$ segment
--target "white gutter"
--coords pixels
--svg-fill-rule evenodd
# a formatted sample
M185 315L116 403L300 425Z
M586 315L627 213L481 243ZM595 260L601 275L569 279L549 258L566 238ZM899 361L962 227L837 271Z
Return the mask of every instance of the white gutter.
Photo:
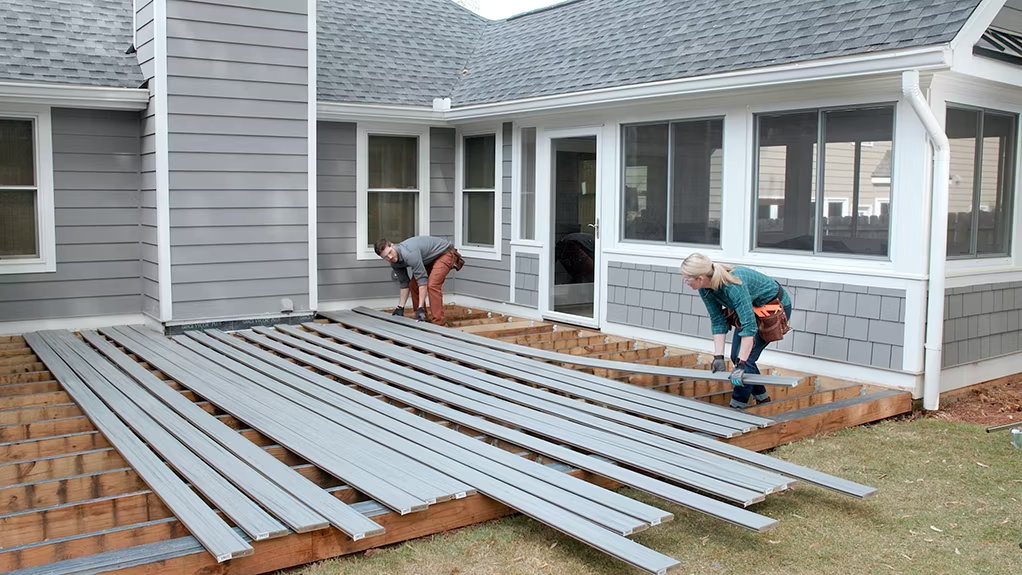
M923 407L927 410L938 410L939 406L945 291L948 197L950 145L948 139L921 92L919 85L919 74L917 70L903 72L903 94L926 129L934 148L930 224L930 254L927 304L923 394Z
M388 121L440 125L450 122L475 120L508 115L629 101L647 98L678 96L738 89L758 88L802 82L899 73L907 69L936 70L950 68L952 60L950 48L943 45L797 63L689 78L492 103L451 107L449 101L434 102L434 106L419 106L349 103L318 101L317 118L323 121Z
M64 107L134 110L142 110L147 107L150 94L148 89L104 87L9 81L0 81L0 103L23 103Z

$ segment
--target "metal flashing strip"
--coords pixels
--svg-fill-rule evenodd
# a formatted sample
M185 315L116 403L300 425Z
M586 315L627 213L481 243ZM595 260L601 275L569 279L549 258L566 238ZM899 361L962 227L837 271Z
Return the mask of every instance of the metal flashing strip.
M95 332L81 332L84 339L151 393L233 453L306 505L324 517L329 523L356 540L384 533L383 528L326 492L318 486L245 438L213 416L186 399Z
M545 456L647 492L683 506L756 531L765 531L777 525L776 521L751 512L681 488L674 485L613 464L601 457L588 455L489 421L478 416L465 413L390 385L370 380L345 369L296 350L287 350L286 346L269 341L270 348L302 358L303 362L329 374L349 380L364 388L384 395L404 404L496 438L519 446ZM300 374L308 371L284 361L284 366ZM246 350L268 353L249 345ZM257 339L266 340L261 336L251 336Z
M534 408L531 404L521 405L507 400L468 389L465 376L452 373L443 374L445 378L455 381L460 385L448 383L436 377L424 376L411 369L376 359L363 352L356 352L320 338L321 352L310 342L296 342L292 335L273 334L268 330L257 330L262 334L356 370L369 373L391 384L410 388L408 382L414 381L416 392L433 399L519 428L606 457L624 464L644 469L686 485L704 490L746 505L761 499L763 495L786 488L788 480L775 475L768 477L756 470L733 462L725 469L713 462L693 458L689 455L657 446L651 446L627 437L615 435L598 428L585 426ZM388 344L362 343L359 347L389 356L394 352L380 348ZM757 491L762 495L751 495L745 491ZM418 369L430 370L426 366L416 365ZM679 451L686 450L685 446L678 445Z
M661 393L651 396L636 392L648 390L640 387L508 354L495 353L490 349L399 326L384 323L352 314L337 314L341 323L400 342L405 345L451 357L491 371L603 403L615 408L640 414L651 418L723 437L731 437L753 429L771 424L771 420L686 398L681 402L674 401L677 396Z
M334 449L326 450L313 439L320 436L315 426L305 425L313 414L292 414L291 410L283 410L265 395L253 397L235 386L232 380L225 379L208 369L203 369L182 355L167 355L152 341L138 333L111 329L101 331L172 378L300 456L398 512L404 514L426 509L428 505L425 501L402 490L363 467L367 463L357 458L358 453L348 450L346 442L338 440L334 445ZM293 426L283 425L276 416L292 416L287 419L297 423Z
M355 312L378 319L430 332L450 338L508 353L538 359L595 368L674 377L693 380L720 381L729 381L729 374L690 369L648 365L590 358L547 351L484 337L438 326L424 322L416 322L407 318L391 316L365 307L358 307ZM791 387L797 386L800 378L791 376L748 375L745 380L746 384ZM339 312L325 312L320 314L332 320ZM651 392L661 395L666 395L659 392Z
M254 549L219 517L132 432L85 384L74 371L38 333L29 333L24 336L27 343L84 411L100 431L117 449L175 515L215 558L219 562L252 554Z

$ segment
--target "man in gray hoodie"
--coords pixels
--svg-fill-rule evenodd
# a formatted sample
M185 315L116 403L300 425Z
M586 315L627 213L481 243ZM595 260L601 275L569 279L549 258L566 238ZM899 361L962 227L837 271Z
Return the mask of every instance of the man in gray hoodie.
M463 261L457 251L449 241L431 236L415 236L395 245L385 238L377 241L374 245L375 252L383 259L389 262L400 286L399 305L394 311L393 315L404 315L404 307L410 291L416 319L420 321L426 321L425 303L428 295L429 305L433 324L444 325L443 294L442 290L444 282L451 269L461 269Z

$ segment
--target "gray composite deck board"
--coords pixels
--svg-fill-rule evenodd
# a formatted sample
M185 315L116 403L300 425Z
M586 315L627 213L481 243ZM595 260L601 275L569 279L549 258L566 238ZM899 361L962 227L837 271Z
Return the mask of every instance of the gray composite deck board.
M313 353L347 368L365 372L392 384L401 386L431 398L490 418L616 461L747 506L763 500L766 492L742 485L736 485L713 476L689 470L673 463L668 463L636 450L624 448L597 435L588 428L490 396L474 397L481 395L466 388L434 378L429 381L396 376L393 371L380 369L358 360L313 345L284 335L286 344L294 348ZM274 347L276 351L289 355L295 353ZM261 345L268 346L267 342L255 340ZM246 333L241 333L247 339L253 338Z
M521 363L515 356L496 353L491 350L450 340L444 341L426 333L412 331L352 314L344 315L342 323L356 329L384 337L429 353L434 353L499 374L560 391L645 417L722 437L732 437L756 428L755 424L738 421L732 417L683 406L675 406L637 396L629 390L620 391L600 386L594 386L574 375L578 373L571 370L565 375L546 373L540 366L548 365L540 362Z
M145 390L92 349L69 333L57 335L69 347L73 349L127 399L132 402L140 409L244 493L297 533L327 528L329 524L324 518L283 490L246 462L228 450L218 442ZM112 395L107 400L109 405L121 405L113 402L122 398ZM168 392L176 394L172 389L163 384Z
M172 355L192 363L206 373L216 375L240 396L245 397L250 405L256 405L271 417L310 438L313 445L334 453L343 454L348 462L361 468L377 480L388 484L428 505L439 501L445 501L454 498L456 493L464 489L464 485L437 487L449 480L365 436L360 436L293 402L283 400L279 395L256 389L252 390L243 375L234 372L180 344L161 337L150 337L142 332L138 332L149 341Z
M871 497L877 489L778 459L694 433L661 425L654 428L655 432L695 447L769 470L850 496L860 498Z
M426 438L416 434L407 435L438 449L445 449L445 444L436 442L441 440L471 453L480 468L485 464L474 457L480 456L609 507L653 525L673 519L673 514L567 475L561 472L469 437L464 434L410 414L366 396L331 384L329 392L343 397L411 429L428 434L434 438ZM328 385L322 377L285 360L234 338L220 337L236 349L230 355L255 369L260 369L275 378L293 385L298 378L321 387Z
M612 411L514 382L395 346L390 346L385 350L386 356L431 374L453 380L462 385L562 419L575 422L612 435L601 437L612 442L616 435L629 441L618 444L629 449L636 449L632 441L642 444L641 452L684 467L743 485L741 478L752 478L768 493L787 488L791 481L780 475L768 472L661 437L590 415L571 408L579 406L591 407L595 411ZM362 353L291 326L277 326L276 330L385 370L427 383L422 373L370 355ZM383 343L359 334L349 332L344 334L334 333L330 336L362 348L383 352ZM305 328L327 334L329 329L315 324L305 324ZM269 337L275 337L269 330L255 330ZM563 403L551 400L562 399Z
M24 335L26 341L101 432L185 526L219 562L253 553L253 548L235 532L145 445L85 384L37 332Z
M215 417L186 399L95 332L83 331L82 336L102 354L121 368L146 389L236 455L310 508L315 510L333 525L356 540L384 533L383 527L368 519L343 502L330 495L318 486L236 432Z
M463 479L478 489L480 473L559 506L621 535L628 535L649 527L646 522L511 469L503 467L471 453L462 451L451 443L433 438L392 419L386 418L346 397L356 393L336 383L320 385L275 373L277 385L291 388L293 393L304 396L303 404L325 416L350 426L353 431L374 435L424 464ZM203 344L219 348L218 342L202 334L190 333L195 345ZM403 411L391 406L392 410Z
M150 341L133 336L132 332L113 329L102 329L103 333L190 389L300 456L402 514L426 509L428 505L425 501L402 490L362 467L363 462L345 456L336 449L328 449L314 440L312 432L303 419L284 419L271 405L255 403L237 392L233 383L191 364L181 357L170 359Z
M639 489L684 506L756 531L765 531L777 525L776 521L674 485L613 464L602 458L584 454L548 441L486 420L478 416L462 412L412 393L404 391L393 386L358 377L358 385L420 410L530 450L553 459ZM308 362L324 372L342 378L350 377L350 371L304 353ZM273 342L268 342L275 346L287 348Z
M104 374L97 370L86 358L67 342L62 340L53 332L42 332L41 336L102 400L141 438L197 490L256 541L287 535L289 530L204 460L204 456L223 456L223 451L198 442L193 446L189 446L162 427L152 415L134 403L107 380L107 374L116 376L119 372ZM209 449L198 455L191 449Z
M682 368L650 365L577 356L538 349L475 335L422 322L417 323L388 315L365 307L358 307L353 311L372 317L431 332L470 343L509 353L535 358L596 368L637 373L675 377L690 380L728 381L729 374ZM791 376L753 375L746 376L746 381L751 384L793 387L798 385L800 378ZM319 315L330 318L333 312L324 312Z
M464 497L472 492L471 488L463 482L428 467L424 467L388 442L381 440L380 434L388 433L384 430L372 430L368 432L352 429L348 422L325 416L325 420L340 426L341 437L335 437L330 441L356 441L365 448L377 450L382 448L387 450L387 460L400 470L412 482L404 481L401 486L416 495L428 497L430 503ZM263 374L225 357L182 336L176 336L177 343L207 360L242 377L235 381L247 392L253 391L260 396L269 391L271 400L278 395L282 405L288 402L322 416L316 409L316 404L307 402L306 397L289 393ZM387 476L388 481L395 482L395 477ZM371 438L371 442L363 439Z

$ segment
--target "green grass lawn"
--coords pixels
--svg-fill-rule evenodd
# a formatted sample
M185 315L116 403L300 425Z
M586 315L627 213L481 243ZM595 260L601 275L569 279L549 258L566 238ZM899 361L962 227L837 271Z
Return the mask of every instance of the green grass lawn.
M780 521L778 529L758 535L630 490L627 494L675 513L675 520L635 535L632 539L681 561L680 573L746 575L789 574L968 574L1021 575L1022 566L1022 450L1013 449L1008 433L985 434L983 426L922 419L911 421L889 421L805 440L773 450L773 456L879 488L879 495L865 502L803 484L785 493L774 495L751 509ZM470 575L513 574L605 575L640 572L520 515L396 545L368 553L309 565L290 571L295 575L418 574Z

